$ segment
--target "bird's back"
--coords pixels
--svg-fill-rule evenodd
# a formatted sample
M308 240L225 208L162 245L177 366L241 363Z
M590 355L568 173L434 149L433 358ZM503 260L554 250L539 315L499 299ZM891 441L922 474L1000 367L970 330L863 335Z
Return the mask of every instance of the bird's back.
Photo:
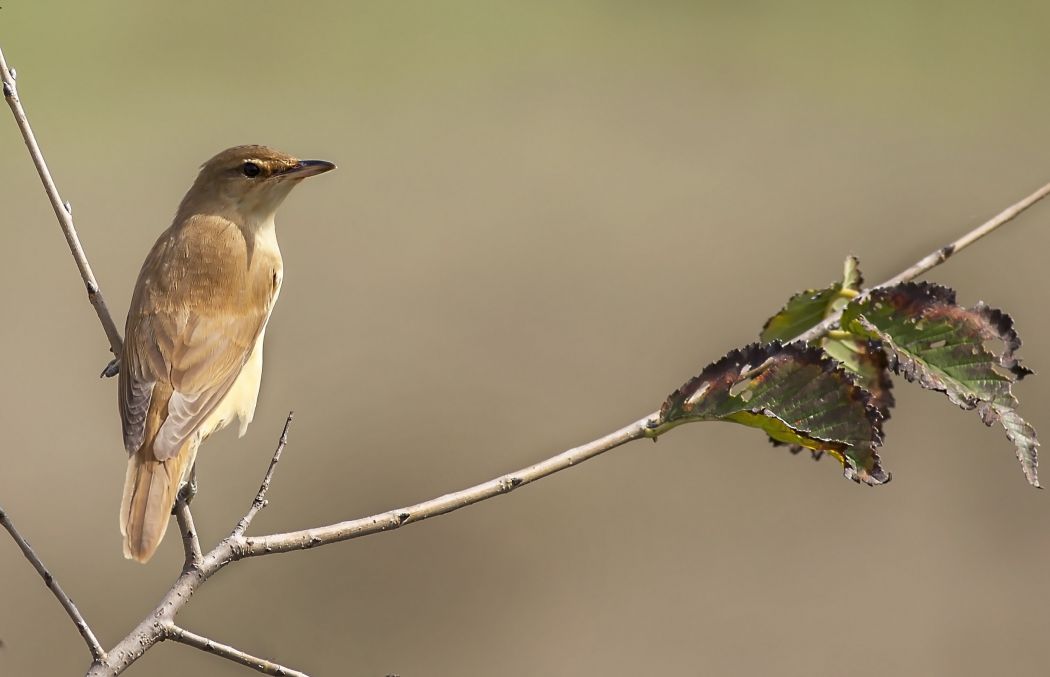
M245 230L218 216L193 216L162 233L143 266L129 312L118 388L125 444L130 457L121 522L127 556L147 560L163 536L175 491L190 473L200 440L240 417L242 434L253 416L261 377L263 333L282 281L282 261L271 228Z

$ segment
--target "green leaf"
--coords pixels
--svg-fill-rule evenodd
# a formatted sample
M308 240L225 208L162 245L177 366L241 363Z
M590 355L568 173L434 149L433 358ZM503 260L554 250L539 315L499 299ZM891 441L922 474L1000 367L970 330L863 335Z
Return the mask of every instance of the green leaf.
M806 290L791 297L783 308L766 322L760 334L760 340L764 342L777 341L787 342L823 321L832 302L838 295L841 288L837 283L830 287L818 290Z
M881 468L876 449L882 443L881 414L871 403L871 395L853 382L853 378L816 348L794 344L785 346L775 342L770 344L755 344L733 351L708 367L669 396L661 408L660 420L651 430L652 438L679 424L696 421L730 421L761 429L776 441L832 454L843 463L845 476L871 485L885 483L891 476Z
M1009 316L980 302L969 310L956 304L954 290L928 283L905 283L894 287L877 289L849 304L842 315L841 327L850 333L879 340L890 357L890 367L910 381L919 383L922 387L944 392L952 402L964 409L976 409L987 426L999 422L1015 446L1017 456L1028 481L1038 488L1036 431L1016 413L1017 401L1012 392L1013 383L1031 373L1014 354L1022 345Z
M862 283L862 277L859 270L859 263L856 257L850 256L845 260L843 280L823 289L803 291L790 298L785 306L776 314L768 319L760 333L760 340L764 342L776 341L787 342L822 322L829 313L838 309L838 301L842 306L859 290Z
M820 290L808 290L793 296L781 310L767 321L760 335L762 341L789 341L820 323L829 315L845 306L859 291L863 283L857 257L849 256L845 261L842 281ZM866 338L825 336L812 342L854 375L854 381L873 395L872 404L878 408L883 420L888 419L895 400L891 392L892 383L888 369L888 360L878 342ZM792 453L799 453L803 447L799 445L789 445ZM813 449L813 458L819 458L823 452ZM772 438L774 445L784 444Z

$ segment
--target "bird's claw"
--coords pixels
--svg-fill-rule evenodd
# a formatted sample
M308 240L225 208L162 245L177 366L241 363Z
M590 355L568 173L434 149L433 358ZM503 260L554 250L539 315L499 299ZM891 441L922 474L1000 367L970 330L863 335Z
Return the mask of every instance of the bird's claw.
M111 378L119 373L120 369L120 358L113 358L107 365L101 373L99 378Z

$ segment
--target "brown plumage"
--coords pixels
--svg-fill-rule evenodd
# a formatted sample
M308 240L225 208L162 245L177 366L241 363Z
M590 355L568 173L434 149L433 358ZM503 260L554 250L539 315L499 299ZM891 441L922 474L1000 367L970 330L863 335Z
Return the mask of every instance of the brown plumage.
M120 517L125 556L143 562L150 559L164 535L177 492L189 478L200 442L238 417L242 436L253 416L261 373L264 329L282 284L282 262L274 231L274 213L289 191L303 178L335 168L330 162L300 160L263 146L240 146L224 151L207 162L181 204L172 225L162 233L145 260L135 288L127 320L118 391L125 446L129 457Z

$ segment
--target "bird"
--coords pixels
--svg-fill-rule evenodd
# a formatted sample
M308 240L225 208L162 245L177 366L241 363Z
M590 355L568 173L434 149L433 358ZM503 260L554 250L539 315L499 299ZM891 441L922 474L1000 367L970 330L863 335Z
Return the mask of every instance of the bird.
M226 149L205 162L178 208L171 225L162 232L143 263L132 295L119 362L118 405L128 460L119 518L125 557L143 563L150 560L164 536L179 490L192 479L199 444L207 437L239 418L239 434L243 436L254 415L262 373L264 333L283 281L283 265L275 230L275 213L290 191L304 179L337 168L324 160L303 160L263 145L244 145Z

